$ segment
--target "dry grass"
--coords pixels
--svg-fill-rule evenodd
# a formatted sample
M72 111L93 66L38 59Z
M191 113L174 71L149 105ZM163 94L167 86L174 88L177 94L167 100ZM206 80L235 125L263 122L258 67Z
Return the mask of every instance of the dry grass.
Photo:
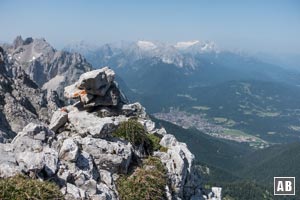
M31 179L21 175L17 175L17 176L5 179L0 179L0 199L3 200L57 200L64 199L58 187L53 183L46 181L42 181L35 179Z
M119 194L120 200L159 200L166 199L165 194L165 187L167 183L166 171L164 166L158 158L153 157L149 157L143 162L143 166L136 169L132 175L128 176L122 176L118 179L117 183L117 187Z

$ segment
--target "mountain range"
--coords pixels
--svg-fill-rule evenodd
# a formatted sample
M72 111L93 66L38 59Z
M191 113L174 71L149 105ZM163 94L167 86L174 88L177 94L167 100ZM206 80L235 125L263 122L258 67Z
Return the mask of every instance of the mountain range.
M198 65L198 61L191 55L200 53L199 54L211 52L219 52L214 42L202 42L198 40L185 42L179 42L175 44L167 44L160 42L155 42L142 40L135 42L128 42L124 41L116 43L108 44L99 47L95 46L91 46L82 41L81 43L77 44L69 45L63 49L72 52L79 52L86 56L87 59L95 66L101 66L109 65L113 59L115 67L131 66L135 61L143 59L152 58L156 58L167 64L173 64L178 67L187 67L192 68L197 65Z
M198 114L204 116L212 125L220 125L227 130L225 134L237 134L243 138L244 134L260 138L270 143L284 143L299 140L299 108L300 102L298 97L300 81L300 72L288 69L275 64L268 63L259 58L235 52L220 49L214 42L201 42L196 40L171 44L148 41L124 42L95 46L91 48L84 42L77 46L71 45L65 49L75 52L79 51L95 66L110 66L116 71L122 80L122 88L126 89L129 99L138 100L143 103L150 113L168 113L171 108L177 108L190 114ZM220 135L224 138L228 136Z

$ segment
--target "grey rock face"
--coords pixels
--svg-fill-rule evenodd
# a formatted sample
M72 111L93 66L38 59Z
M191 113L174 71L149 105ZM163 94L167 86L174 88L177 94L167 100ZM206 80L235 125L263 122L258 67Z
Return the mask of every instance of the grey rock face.
M128 116L132 116L132 115L136 116L140 118L146 118L146 114L145 109L141 104L137 102L138 103L128 104L123 105L122 110L122 114Z
M127 173L130 162L131 164L132 154L132 145L129 143L127 144L120 141L114 142L110 142L106 140L97 139L93 138L85 137L81 142L82 147L84 151L88 152L89 154L93 156L95 164L96 164L99 169L103 169L108 170L113 173Z
M55 132L61 127L65 125L66 124L68 120L68 116L67 112L66 112L62 110L58 110L54 112L51 119L50 123L49 128Z
M115 77L115 72L107 67L105 67L101 69L88 72L81 75L76 85L79 89L85 90L88 92L87 93L99 96L104 96L106 93L108 89L113 82Z
M7 178L5 177L10 177L16 175L21 171L20 167L16 164L16 160L14 156L12 145L8 144L0 144L0 156L1 154L0 161L0 177Z
M4 142L9 141L30 122L40 123L40 120L44 122L48 122L50 116L52 115L53 109L57 109L59 105L50 98L57 93L54 92L47 97L29 77L21 68L18 64L9 59L9 57L5 51L0 47L0 69L1 67L0 74L0 142ZM10 69L10 74L6 69Z
M84 57L77 53L71 53L63 51L58 51L51 46L45 39L36 39L28 38L24 40L19 36L15 40L13 44L7 47L8 52L10 61L17 63L29 76L38 86L46 90L51 91L56 91L60 97L63 97L63 91L64 87L73 83L78 80L79 76L83 73L91 70L92 68L90 64L86 61Z
M1 144L0 149L1 156L3 161L0 167L0 177L7 177L23 172L30 172L39 173L43 171L49 176L54 175L57 169L58 165L58 153L54 150L49 147L48 143L54 135L54 133L46 127L42 125L36 125L31 123L26 126L14 139L11 144Z
M68 139L64 140L61 148L59 154L60 159L73 162L76 161L79 155L79 148L75 141L71 138L66 138Z
M115 128L114 122L113 122L112 118L108 117L99 119L100 118L92 114L85 112L69 112L68 117L70 122L73 126L77 133L81 135L85 135L89 134L95 137L103 138L108 136ZM85 122L86 123L81 123L81 122Z
M156 154L166 166L171 187L173 191L172 191L177 199L191 199L194 195L202 199L201 188L200 184L201 180L194 170L193 165L194 156L188 149L185 143L178 142L174 136L170 134L165 134L160 143L163 146L168 148L167 153L161 152L156 153Z

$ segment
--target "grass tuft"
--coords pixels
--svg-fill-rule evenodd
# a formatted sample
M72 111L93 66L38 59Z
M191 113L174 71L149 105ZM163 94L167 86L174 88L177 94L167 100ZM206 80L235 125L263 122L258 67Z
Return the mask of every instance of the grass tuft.
M36 179L31 179L26 177L22 175L18 175L13 177L4 179L0 179L0 199L3 200L27 200L32 199L47 200L56 200L65 199L60 191L58 186L53 183L45 181L41 181Z
M122 175L117 181L117 187L120 199L123 200L138 200L142 199L147 200L160 200L165 199L165 187L167 183L166 169L159 159L160 158L152 157L151 156L143 161L143 165L135 170L134 173L129 176Z
M141 145L143 146L145 150L148 155L151 155L153 151L157 151L160 150L165 152L167 149L161 146L159 143L161 139L157 136L153 134L148 134L144 128L138 121L134 119L130 119L130 120L121 123L119 127L117 129L113 134L114 137L118 137L129 141L134 147L138 147Z

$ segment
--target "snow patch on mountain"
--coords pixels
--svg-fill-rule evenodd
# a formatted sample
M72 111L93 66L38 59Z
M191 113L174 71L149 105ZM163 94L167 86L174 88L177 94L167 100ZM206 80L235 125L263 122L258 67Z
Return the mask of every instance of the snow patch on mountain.
M199 40L194 40L192 41L178 42L174 45L175 48L180 49L185 49L198 43L199 43Z
M141 41L141 40L137 42L138 47L144 50L152 50L158 47L152 42L148 41Z

